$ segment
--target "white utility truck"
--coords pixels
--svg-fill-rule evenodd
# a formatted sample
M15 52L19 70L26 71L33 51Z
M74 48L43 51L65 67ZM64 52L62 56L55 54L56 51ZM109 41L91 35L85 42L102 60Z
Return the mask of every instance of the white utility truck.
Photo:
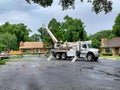
M97 61L99 56L99 52L100 53L98 49L92 48L91 43L91 41L85 41L71 42L66 42L58 41L56 38L48 28L46 27L47 32L48 32L52 39L54 43L54 49L51 50L51 56L47 59L49 60L53 57L57 59L66 59L70 57L71 58L73 58L72 61L73 62L80 58L84 58L85 60L92 61Z

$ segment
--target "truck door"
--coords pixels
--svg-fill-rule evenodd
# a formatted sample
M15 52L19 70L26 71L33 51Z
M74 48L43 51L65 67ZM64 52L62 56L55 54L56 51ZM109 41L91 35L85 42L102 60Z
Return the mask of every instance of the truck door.
M86 52L87 54L88 47L86 43L81 43L81 52L80 57L86 57Z

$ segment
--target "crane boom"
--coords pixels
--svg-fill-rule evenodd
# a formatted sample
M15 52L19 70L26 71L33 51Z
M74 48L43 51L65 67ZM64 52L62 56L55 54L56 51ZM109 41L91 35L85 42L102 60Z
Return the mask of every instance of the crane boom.
M47 26L46 29L52 39L54 43L57 43L58 41L56 38L49 29Z

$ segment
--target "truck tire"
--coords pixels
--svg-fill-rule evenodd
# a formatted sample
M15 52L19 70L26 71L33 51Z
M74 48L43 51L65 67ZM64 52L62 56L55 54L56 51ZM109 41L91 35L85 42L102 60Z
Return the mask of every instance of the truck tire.
M87 55L87 59L88 61L92 61L94 57L94 55L90 53L90 54Z
M56 53L56 59L61 59L61 54L60 53Z
M62 53L61 57L64 61L67 57L66 53Z

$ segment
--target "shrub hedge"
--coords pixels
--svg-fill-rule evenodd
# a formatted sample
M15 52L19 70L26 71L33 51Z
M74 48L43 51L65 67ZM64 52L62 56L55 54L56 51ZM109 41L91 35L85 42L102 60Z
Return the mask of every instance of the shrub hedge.
M6 64L6 61L4 60L0 60L0 65L2 65Z
M112 56L112 53L102 53L103 56Z

